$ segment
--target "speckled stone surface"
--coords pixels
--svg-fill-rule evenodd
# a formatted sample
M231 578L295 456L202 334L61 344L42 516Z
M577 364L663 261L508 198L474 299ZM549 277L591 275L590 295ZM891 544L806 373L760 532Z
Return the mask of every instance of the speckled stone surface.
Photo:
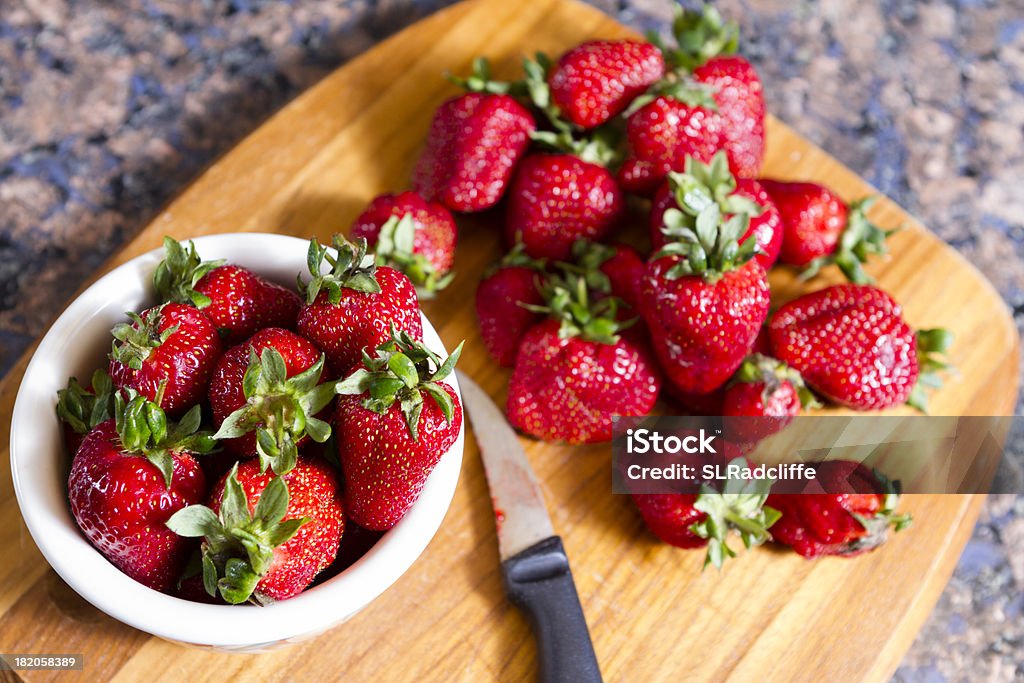
M356 53L442 5L448 0L325 1L201 0L4 0L0 5L0 374L61 308L76 287L212 159L228 149L284 103ZM1024 327L1024 1L940 0L919 3L902 0L843 1L725 0L719 7L742 24L745 52L759 67L772 111L903 205L988 274ZM947 590L895 677L900 681L999 681L1024 679L1024 497L992 496ZM637 29L662 28L672 9L668 0L591 0L600 8Z

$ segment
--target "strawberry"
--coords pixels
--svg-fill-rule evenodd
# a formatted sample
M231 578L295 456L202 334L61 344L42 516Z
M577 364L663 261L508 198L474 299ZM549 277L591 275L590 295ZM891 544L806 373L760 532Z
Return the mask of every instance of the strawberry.
M547 75L551 101L568 121L584 129L593 128L602 124L625 109L631 101L664 76L665 66L660 50L650 43L630 40L598 40L583 43L564 54Z
M835 460L816 463L816 479L808 484L803 493L774 493L768 497L768 504L780 512L781 516L772 528L773 539L792 548L803 557L810 558L826 555L852 556L872 550L887 540L889 528L899 531L911 524L910 514L895 514L900 497L895 486L881 475L856 462Z
M594 443L612 439L612 415L646 415L656 402L661 384L660 371L646 346L638 337L617 334L623 326L616 321L616 298L606 298L592 304L585 279L570 274L563 280L553 281L546 291L547 307L551 317L530 329L522 339L510 382L506 410L510 423L519 430L545 440L572 443Z
M665 232L665 212L671 209L680 209L695 216L709 199L717 202L721 211L728 216L741 212L750 215L749 229L740 239L740 243L753 236L760 252L754 258L767 270L776 262L783 239L783 227L781 219L767 192L754 180L735 177L729 170L724 153L718 152L708 165L691 158L685 163L685 173L672 172L655 195L650 216L651 241L653 249L660 249L672 235Z
M755 353L746 358L726 387L723 397L722 412L725 435L731 440L738 442L756 442L783 429L802 409L820 406L804 383L799 373L776 359Z
M65 444L69 453L75 455L85 435L95 426L112 418L114 406L114 394L112 381L106 371L99 369L92 374L90 387L82 387L76 378L69 378L66 388L58 391L56 412L63 425Z
M626 129L628 153L617 174L617 179L624 191L643 196L652 196L670 171L684 169L688 158L708 163L725 144L724 122L715 110L715 104L709 93L690 81L670 88L661 89L668 94L658 94L651 99L644 97L635 100L636 110L629 112Z
M752 65L744 58L735 54L739 43L738 27L735 22L723 23L721 16L713 6L706 5L698 12L686 10L679 4L673 25L676 47L670 50L663 49L667 62L679 72L688 71L695 82L709 88L719 115L723 121L724 148L733 172L742 177L756 177L763 160L765 144L765 118L766 110L762 84Z
M709 201L696 217L675 209L665 212L666 223L678 240L665 245L648 263L641 306L655 352L666 375L679 391L689 394L708 394L723 385L746 357L768 313L769 289L764 269L754 258L756 241L748 239L741 244L736 240L748 231L749 215L740 212L723 222L717 202Z
M585 153L581 156L573 154L536 153L526 157L519 166L509 191L505 228L506 241L511 244L521 241L530 257L564 260L569 258L573 243L578 239L601 240L615 227L624 210L624 198L612 175L604 166L584 159L597 159Z
M872 280L861 267L873 255L886 253L885 239L896 230L883 230L868 219L866 213L876 198L870 197L847 204L829 189L816 183L762 180L761 184L771 197L780 214L783 230L780 259L783 263L805 268L803 278L813 277L824 265L835 263L849 280L858 284L867 284Z
M170 591L188 560L190 545L165 527L165 523L174 512L203 499L206 493L206 482L202 470L193 455L209 452L215 444L208 432L198 431L201 415L199 406L195 406L176 424L170 422L159 407L130 389L125 396L115 396L114 417L99 424L86 435L73 460L68 482L68 493L71 510L77 524L91 543L113 564L130 577L155 590Z
M300 457L292 470L283 476L261 471L254 460L239 463L215 486L209 498L209 505L192 505L177 512L167 522L168 527L183 538L202 538L202 576L206 593L232 604L247 602L264 605L294 597L310 585L316 576L334 561L344 529L345 520L337 478L331 467L323 461Z
M429 297L449 284L453 277L452 271L457 237L455 221L446 207L436 202L427 202L414 192L407 191L397 195L382 195L374 199L354 223L351 233L353 239L365 238L370 247L374 247L378 265L390 265L405 273L416 286L421 297Z
M375 348L388 339L391 324L401 328L417 339L422 339L421 316L415 287L406 275L388 266L376 266L373 255L366 255L366 240L350 242L337 234L333 237L334 255L313 238L307 257L312 280L299 286L306 300L298 316L297 329L300 335L311 341L325 354L329 366L342 371L360 360L362 349ZM323 261L328 263L329 271L321 274Z
M176 416L202 399L211 373L223 350L221 339L213 323L199 310L189 305L174 303L167 303L149 309L140 314L128 313L131 323L120 323L111 330L114 340L110 354L109 373L115 387L134 389L157 403L170 415Z
M490 81L489 68L485 60L477 60L474 65L474 75L462 82L472 91L448 100L435 111L425 145L412 174L412 188L427 201L438 201L454 211L469 212L480 211L494 206L504 194L517 163L526 151L536 125L530 112L512 96L503 92L507 90L507 84L495 84Z
M833 286L805 295L782 306L769 322L769 335L774 355L799 372L810 387L830 401L859 410L882 409L905 403L924 411L926 407L925 386L939 386L936 372L949 367L937 357L950 346L952 336L944 329L913 331L902 318L902 307L889 295L874 286L847 284Z
M721 488L721 493L709 486L702 486L699 493L633 493L632 498L648 528L662 541L674 546L687 549L707 547L704 566L711 564L720 569L727 558L737 556L728 543L728 536L731 530L737 530L746 548L763 543L771 538L768 531L779 517L778 512L765 504L769 497L770 481L729 478ZM732 460L729 465L747 466L743 459Z
M253 335L247 342L229 349L220 360L211 379L208 394L217 431L214 438L226 440L225 445L239 457L259 456L262 471L270 467L280 475L295 466L299 447L308 437L322 444L330 435L330 425L316 417L334 398L333 384L320 384L325 357L311 342L292 332L279 328L267 328Z
M227 342L239 342L263 327L293 328L302 301L294 292L267 280L244 268L234 265L224 265L224 260L200 261L194 243L190 242L188 249L170 237L164 237L165 258L157 266L153 278L154 287L161 301L193 305L202 310Z
M419 497L428 476L459 435L463 418L459 399L452 387L443 382L453 371L462 349L462 342L445 361L406 332L393 331L390 339L378 347L374 356L364 354L363 363L338 385L339 396L336 413L338 455L344 473L346 510L354 523L371 530L388 530L398 523Z
M639 312L639 304L642 293L642 281L646 268L646 264L634 248L621 244L607 245L580 239L573 247L573 264L560 264L563 269L568 265L570 271L579 273L586 278L588 286L597 294L606 294L617 297L625 306L620 311L620 315L631 318Z
M478 286L476 294L476 311L482 341L489 354L502 367L512 367L522 337L531 326L543 319L543 315L529 307L543 305L544 301L540 288L543 278L544 262L527 257L520 243L485 275Z

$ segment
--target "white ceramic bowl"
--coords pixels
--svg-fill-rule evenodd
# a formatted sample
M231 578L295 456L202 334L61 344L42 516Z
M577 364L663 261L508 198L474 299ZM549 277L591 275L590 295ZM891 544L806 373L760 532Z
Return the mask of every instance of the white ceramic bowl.
M130 310L139 311L152 304L150 277L162 254L162 248L136 258L103 276L72 303L50 328L31 360L18 393L12 419L10 451L14 485L22 515L35 542L54 570L79 594L102 611L131 626L157 636L189 645L241 652L259 651L312 637L350 618L398 580L420 555L438 529L453 497L460 471L464 444L464 430L431 474L420 497L409 513L362 558L337 576L289 600L266 607L205 605L175 598L150 589L124 575L91 546L75 524L68 506L65 475L68 459L55 411L55 396L71 375L87 379L109 351L109 329ZM279 283L292 283L297 273L306 272L307 241L289 236L239 233L207 236L194 239L199 253L205 259L225 258ZM443 344L428 320L423 318L425 344L445 356ZM454 373L449 380L459 391Z

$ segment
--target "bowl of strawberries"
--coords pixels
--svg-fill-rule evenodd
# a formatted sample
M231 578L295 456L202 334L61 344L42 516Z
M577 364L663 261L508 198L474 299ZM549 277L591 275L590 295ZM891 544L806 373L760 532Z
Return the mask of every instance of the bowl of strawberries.
M423 551L444 519L459 477L464 439L461 403L454 368L462 345L450 354L419 308L416 286L402 273L378 262L365 245L336 236L330 246L277 234L227 234L201 237L185 245L167 237L163 248L137 257L105 275L73 301L45 335L27 369L16 400L11 429L11 462L18 502L30 534L54 570L82 597L117 620L168 640L229 651L258 651L314 636L348 619L399 579Z

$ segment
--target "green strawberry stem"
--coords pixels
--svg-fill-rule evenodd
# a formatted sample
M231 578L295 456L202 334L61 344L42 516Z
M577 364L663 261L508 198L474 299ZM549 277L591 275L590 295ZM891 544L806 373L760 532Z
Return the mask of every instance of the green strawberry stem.
M865 214L876 201L877 197L868 197L854 202L849 205L847 223L840 236L838 245L833 253L813 260L801 274L801 279L811 279L826 265L836 264L848 279L857 284L869 284L874 281L864 270L862 266L872 255L882 255L888 252L885 240L902 228L885 230L870 221Z
M414 245L416 228L412 213L407 213L402 216L391 216L381 228L375 248L376 265L391 265L405 273L416 287L420 297L426 299L433 298L437 292L448 286L454 278L454 272L440 274L432 263L424 255L414 252Z
M66 388L58 391L58 398L56 409L58 417L70 427L76 434L85 434L95 426L113 417L114 413L114 390L112 380L104 369L98 369L93 374L91 380L91 390L83 388L75 377L70 378Z
M187 249L179 242L166 235L163 241L166 256L157 266L153 275L153 285L161 302L169 302L191 304L200 309L207 307L211 302L209 297L195 290L195 286L206 274L225 263L225 260L203 261L199 257L193 241L189 241Z
M259 496L253 514L243 487L237 479L237 462L226 479L219 514L204 505L190 505L176 512L167 522L167 527L182 537L202 538L202 569L204 588L213 598L219 594L229 604L238 604L248 601L263 605L266 601L254 592L259 582L270 568L274 550L292 538L308 518L284 519L288 509L289 493L285 480L279 476L272 478Z
M113 340L110 358L123 364L134 370L139 370L154 349L159 347L173 334L178 330L179 326L174 325L162 331L159 330L163 305L147 312L145 318L133 312L125 313L132 323L125 322L119 323L112 328L111 333Z
M669 71L663 78L649 87L646 91L631 102L629 106L623 113L623 117L628 119L631 115L659 97L666 97L677 100L691 107L699 107L712 111L718 111L718 106L713 96L718 91L714 86L698 82L687 74L676 71Z
M802 408L806 409L821 408L822 404L807 386L799 372L782 361L758 353L754 353L747 357L741 364L730 381L730 386L739 383L745 383L754 384L763 383L762 400L767 404L771 397L783 382L789 382L797 392Z
M446 77L450 82L463 88L469 92L478 92L494 94L508 94L514 89L513 83L493 80L489 60L484 57L478 57L473 60L471 74L464 78L447 73Z
M603 264L615 255L615 249L611 246L585 239L577 239L572 246L572 261L555 263L555 267L564 273L571 273L577 275L585 280L588 291L604 294L611 294L611 282L607 275L600 269Z
M917 381L907 401L907 405L915 408L922 412L927 414L927 390L940 388L943 384L941 373L951 370L953 366L943 358L953 342L953 334L944 328L922 329L916 332L916 339L919 373Z
M453 372L465 342L460 342L447 359L443 359L404 331L399 331L392 325L390 339L376 348L374 357L363 351L363 366L335 385L338 395L366 395L362 402L363 408L384 415L397 401L404 417L412 439L418 441L418 425L425 394L437 404L449 424L454 417L454 400L439 384Z
M672 25L672 33L676 43L675 48L667 48L658 34L652 32L648 34L649 41L658 46L661 50L668 65L677 69L691 71L716 56L733 54L737 51L739 42L739 25L734 21L725 22L716 8L706 3L699 11L689 10L680 5L676 6L674 19Z
M708 540L704 568L711 564L720 569L727 558L736 556L736 552L728 545L728 535L731 528L737 530L745 548L749 549L770 540L771 536L768 530L780 517L781 513L765 504L774 481L770 479L757 479L751 480L728 478L720 492L705 484L693 505L697 509L707 516L690 527L690 531L700 537ZM729 462L729 466L745 466L746 462L742 457Z
M374 256L367 253L367 242L363 238L354 243L335 233L332 238L333 254L330 248L321 245L315 237L311 240L307 255L307 264L311 279L307 284L299 275L297 279L298 289L308 303L312 303L321 291L327 292L329 302L334 305L340 302L344 288L367 293L378 293L382 290L375 277L376 265ZM322 272L325 261L328 267L327 272Z
M851 543L843 550L843 554L855 554L864 550L869 550L882 544L887 538L890 527L895 532L901 531L912 524L913 519L910 513L896 514L900 498L900 489L899 482L894 482L889 479L877 469L872 469L873 475L877 482L883 498L882 508L874 515L870 517L854 513L855 519L860 523L867 533Z
M542 286L541 292L545 300L543 306L520 304L529 310L547 315L560 322L559 337L565 339L576 337L589 341L612 345L620 340L619 332L635 323L636 319L621 322L617 318L617 312L622 303L618 298L609 296L592 301L592 291L585 276L566 267L563 276L551 275Z
M509 267L522 267L537 271L539 273L544 273L547 268L547 261L543 258L532 258L526 252L525 244L521 242L517 242L501 259L491 264L485 272L483 278L489 277L502 268Z
M212 438L219 439L237 438L255 430L257 452L263 472L269 467L277 474L287 473L295 467L298 456L298 442L306 435L320 444L330 436L331 428L328 423L315 417L335 397L334 383L319 384L324 364L323 355L308 369L288 379L285 361L278 350L268 346L258 357L253 349L250 353L250 362L243 379L243 389L247 404L227 416Z
M744 213L753 218L761 215L765 208L748 197L735 193L737 182L729 167L727 155L724 151L719 151L713 156L711 162L706 164L692 157L687 157L683 173L671 172L668 175L669 186L680 209L687 215L694 218L711 202L716 203L723 214L733 214Z
M185 452L202 455L216 451L216 443L210 432L200 429L202 415L200 405L194 406L176 423L168 419L158 404L149 400L131 388L114 395L114 415L116 428L123 452L130 454L141 454L159 469L168 488L172 482L174 453Z
M717 203L712 201L707 203L694 220L682 210L670 209L664 213L664 233L673 239L654 255L656 259L665 256L678 256L683 257L665 273L668 280L697 275L709 283L715 283L726 273L740 268L754 257L757 252L756 239L748 238L741 244L737 241L748 231L749 215L739 212L723 222L721 212Z

